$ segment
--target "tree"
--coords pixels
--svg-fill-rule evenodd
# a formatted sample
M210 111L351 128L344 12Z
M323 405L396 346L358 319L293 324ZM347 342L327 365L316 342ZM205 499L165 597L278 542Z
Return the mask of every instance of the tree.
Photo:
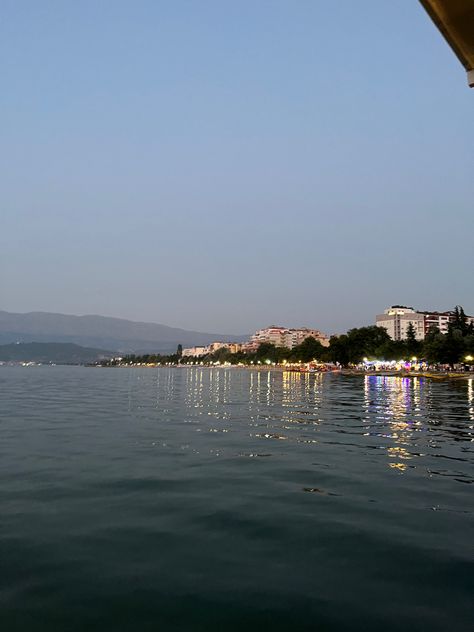
M362 361L363 357L379 357L379 348L391 340L385 328L374 326L356 328L349 330L347 335L348 341L348 352L349 362L356 364Z
M258 348L254 357L256 361L264 362L268 360L272 362L278 363L288 358L290 354L290 350L284 347L277 347L271 343L261 343Z
M415 328L413 324L414 323L410 321L407 327L406 332L406 337L405 339L411 344L415 343L416 341L416 333Z
M410 321L407 327L406 333L405 344L406 352L408 356L417 355L421 350L421 346L422 346L416 337L416 331L414 326L412 322Z
M322 359L325 349L321 343L313 337L307 337L303 342L293 348L291 352L291 358L297 361L308 362L312 361L314 359Z
M455 329L456 330L450 331L444 336L442 352L443 360L441 361L448 363L452 369L454 365L462 360L465 349L465 342L461 332Z
M444 340L445 336L441 334L438 328L433 326L429 330L424 340L422 354L429 364L433 364L443 362L444 346Z
M398 340L396 341L391 339L378 347L376 355L377 359L386 360L399 360L405 358L407 354L406 346L405 341Z
M448 331L459 331L462 336L468 335L469 331L469 326L467 323L467 319L466 315L462 306L456 305L453 314L448 326Z
M347 366L349 363L349 349L348 336L345 334L338 336L331 336L328 354L331 361L342 365L343 366Z

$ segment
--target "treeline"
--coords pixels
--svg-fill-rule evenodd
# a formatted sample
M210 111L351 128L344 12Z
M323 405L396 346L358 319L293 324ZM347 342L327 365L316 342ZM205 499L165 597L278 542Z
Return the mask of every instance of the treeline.
M474 355L474 325L467 322L467 318L462 307L456 306L446 334L442 334L437 327L430 328L423 341L416 340L416 333L412 323L408 326L406 339L399 341L392 340L384 328L374 326L351 329L344 335L331 337L329 347L326 351L326 358L330 361L339 363L344 366L360 363L364 358L382 360L410 360L413 356L430 364L445 364L452 367L456 364L462 363L466 357Z
M409 331L406 339L401 341L393 341L382 327L367 327L350 330L347 334L331 339L328 354L331 361L339 363L344 366L351 364L358 364L365 358L372 360L409 360L414 357L431 365L442 364L453 366L464 362L466 358L474 356L474 334L462 334L460 330L452 328L444 335L436 327L430 330L423 341L416 340L414 333Z
M212 353L197 358L193 357L182 356L181 344L175 354L167 355L156 354L134 355L128 355L119 359L106 360L99 363L103 366L112 366L128 364L158 364L162 365L192 362L201 362L208 364L218 362L223 363L227 362L234 365L241 364L275 363L288 362L309 362L315 359L321 359L326 348L318 341L310 337L292 349L281 347L268 343L262 343L255 353L246 353L242 352L232 353L226 348L221 348Z
M255 353L231 353L227 348L222 348L213 353L199 358L191 357L183 357L180 345L175 354L169 355L150 354L138 356L130 355L118 360L102 361L101 365L110 366L118 364L159 364L195 362L202 362L206 364L227 362L234 365L239 364L291 363L316 361L337 363L343 366L361 363L364 358L383 360L407 360L415 356L431 364L446 364L452 367L465 361L466 356L474 356L474 325L469 323L462 307L456 306L447 333L443 335L436 327L430 330L423 341L417 341L413 325L408 326L406 339L401 341L393 341L383 327L371 326L351 329L345 334L338 336L332 336L327 348L311 336L292 349L281 347L268 343L262 343Z

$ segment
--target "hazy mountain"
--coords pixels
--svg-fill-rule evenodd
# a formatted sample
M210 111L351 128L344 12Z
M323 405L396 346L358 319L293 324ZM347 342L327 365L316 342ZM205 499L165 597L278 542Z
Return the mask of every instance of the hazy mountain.
M218 340L227 341L243 341L247 336L241 336L196 332L154 323L137 322L121 319L94 315L78 316L43 312L15 313L0 311L0 343L23 342L69 342L88 347L98 347L123 352L174 352L178 344L185 346L205 344Z
M72 343L41 343L33 342L31 343L15 343L4 345L0 345L0 361L13 362L33 362L67 364L85 364L114 355L110 352L100 349L82 347Z

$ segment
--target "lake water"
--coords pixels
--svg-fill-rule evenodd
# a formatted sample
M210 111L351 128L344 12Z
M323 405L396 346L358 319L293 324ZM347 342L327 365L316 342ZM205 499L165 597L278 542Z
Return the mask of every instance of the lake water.
M217 368L101 369L75 367L0 367L0 625L2 631L263 630L458 631L473 630L474 558L474 379L439 384L425 379L302 374Z

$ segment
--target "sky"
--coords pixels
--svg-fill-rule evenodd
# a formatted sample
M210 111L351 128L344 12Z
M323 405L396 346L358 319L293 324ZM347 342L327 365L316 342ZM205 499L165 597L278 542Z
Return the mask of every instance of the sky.
M270 324L315 326L331 334L374 322L375 315L393 303L443 311L461 303L468 313L474 314L474 90L468 89L464 69L416 0L258 0L116 0L48 1L2 0L0 7L0 309L107 315L211 332L246 333Z

